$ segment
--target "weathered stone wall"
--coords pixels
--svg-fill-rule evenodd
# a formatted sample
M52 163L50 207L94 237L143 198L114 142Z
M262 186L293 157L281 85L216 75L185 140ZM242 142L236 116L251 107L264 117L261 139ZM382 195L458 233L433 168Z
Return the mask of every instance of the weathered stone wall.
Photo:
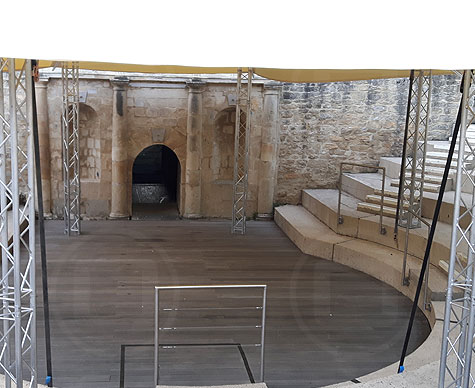
M232 209L233 176L234 162L234 142L235 106L229 106L228 96L236 94L235 84L221 85L214 85L210 84L205 87L203 94L203 111L205 112L203 120L203 133L201 171L202 171L202 198L209 199L202 202L202 212L210 217L231 217ZM250 140L247 209L247 214L252 217L257 211L258 184L258 167L260 156L262 117L261 113L263 100L262 87L257 85L253 90L252 104L254 113Z
M281 117L278 184L275 199L276 203L299 203L301 190L305 188L322 188L335 187L337 182L340 162L344 161L366 163L377 165L381 156L397 156L401 155L409 83L408 79L387 79L383 80L313 84L284 84L281 99ZM429 139L445 140L450 136L456 116L460 95L457 91L460 81L454 76L435 76L433 80L432 108Z
M132 171L134 160L142 150L153 144L163 144L170 148L178 157L180 168L178 204L182 215L184 206L187 153L187 126L189 89L185 81L172 83L132 81L127 84L127 166L129 211L132 212ZM80 119L81 211L86 218L104 218L109 216L111 209L112 125L113 87L108 79L80 79L80 91L87 91L87 100L80 104ZM203 111L201 158L201 215L207 217L231 217L234 143L234 116L235 106L229 104L228 96L235 94L235 83L211 83L202 85ZM61 80L54 76L49 80L47 89L51 162L51 186L52 212L55 217L61 217L63 212L63 190L61 156ZM249 175L248 215L252 216L257 210L258 182L258 167L260 160L261 132L262 86L256 86L252 101L254 112L250 152Z
M103 218L109 214L111 191L111 126L112 104L112 89L108 80L81 80L79 89L88 93L86 102L80 104L80 147L81 157L80 161L81 185L81 213L92 218ZM47 92L51 159L51 209L54 216L61 217L63 213L64 200L63 195L61 125L62 94L61 79L53 78L49 80Z

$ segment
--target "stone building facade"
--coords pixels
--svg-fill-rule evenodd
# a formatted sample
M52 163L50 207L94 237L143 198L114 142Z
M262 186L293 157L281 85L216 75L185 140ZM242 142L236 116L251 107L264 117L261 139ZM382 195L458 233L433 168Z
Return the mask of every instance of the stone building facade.
M132 211L132 168L137 155L146 148L155 144L165 145L175 153L179 161L178 196L179 214L187 218L210 217L230 217L232 208L235 108L235 81L227 78L216 79L166 78L141 76L119 77L100 75L83 75L80 80L81 101L79 111L80 146L81 212L86 218L129 218ZM268 217L272 212L277 158L279 90L270 82L256 81L252 94L253 124L250 142L248 214ZM37 86L37 97L45 211L55 217L61 217L63 210L62 152L61 133L61 78L55 74L44 74Z
M401 156L407 104L409 83L409 79L384 79L364 81L311 84L282 84L282 96L280 102L280 142L278 180L275 198L276 203L297 204L300 200L300 192L302 188L335 188L337 183L340 162L346 161L377 165L381 156ZM434 76L433 81L429 136L430 140L447 140L453 130L461 94L459 93L460 81L456 76Z
M137 75L121 76L85 73L80 78L80 141L81 211L85 218L129 218L132 213L132 171L135 159L146 148L155 144L165 145L174 152L179 162L177 201L180 215L190 218L205 217L231 217L235 113L235 81L230 77L172 77ZM400 156L407 102L408 79L377 80L320 84L298 84L278 83L260 79L255 82L252 95L252 129L250 143L248 215L270 216L274 203L299 203L301 189L311 187L336 187L339 162L350 161L377 164L380 156ZM43 73L40 82L36 84L45 210L55 217L61 217L63 209L61 122L61 77L54 73ZM458 80L453 77L434 77L431 125L431 139L446 139L450 135L458 106Z

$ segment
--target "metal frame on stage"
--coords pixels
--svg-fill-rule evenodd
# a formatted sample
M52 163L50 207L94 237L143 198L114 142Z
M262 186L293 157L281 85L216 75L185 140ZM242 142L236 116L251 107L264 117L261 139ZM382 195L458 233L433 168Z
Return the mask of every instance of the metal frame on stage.
M79 62L68 63L63 61L62 68L62 91L63 91L61 128L62 127L63 180L64 186L64 210L65 234L69 235L74 234L79 235L81 230L80 209L80 179L79 144Z
M422 206L425 172L425 165L429 125L430 109L432 89L432 72L428 70L416 70L411 72L403 149L403 154L401 164L395 232L397 238L398 225L405 228L405 243L402 274L402 281L404 285L409 285L409 277L407 271L407 261L409 238L409 228L420 228L422 222L430 228L428 222L422 219ZM426 274L426 289L427 287L429 270ZM426 299L425 304L429 305Z
M5 387L23 387L24 380L29 380L28 387L37 387L36 326L35 285L35 204L34 185L35 181L34 168L32 88L33 86L31 60L24 60L21 70L15 71L16 60L0 58L0 234L0 244L2 260L2 274L0 299L2 305L0 347L0 373L5 375ZM8 81L8 88L3 87Z
M246 72L238 68L237 79L236 106L234 156L234 171L233 194L232 225L232 233L241 234L245 234L246 230L246 205L248 193L249 148L251 125L251 95L252 89L253 69L249 68Z
M471 363L474 350L475 303L474 292L475 224L475 146L469 142L466 136L467 128L475 122L475 79L473 70L465 70L464 75L459 141L453 221L445 312L439 375L439 388L459 387L466 388L475 386L475 381L471 371ZM471 194L462 195L462 187Z
M159 363L160 357L160 347L173 348L179 346L191 346L194 344L178 344L168 345L160 344L160 336L159 334L161 330L182 330L204 329L206 327L177 327L169 328L160 326L160 311L173 313L195 311L202 309L207 310L243 310L241 309L261 311L259 324L253 324L250 326L241 325L225 326L218 326L206 328L214 331L232 329L236 330L253 328L260 329L260 343L254 343L246 345L260 348L260 381L264 383L265 375L265 339L266 317L267 293L267 285L199 285L195 286L155 286L154 337L154 385L158 385L160 376L160 367ZM160 292L169 291L178 291L191 290L195 291L204 290L224 290L226 289L233 289L237 290L252 289L262 290L262 305L256 306L236 307L238 306L226 307L222 306L222 299L218 306L202 307L175 307L168 306L165 308L161 307L160 300ZM212 342L204 344L200 346L221 345L235 345L246 346L238 343L231 343L223 344Z

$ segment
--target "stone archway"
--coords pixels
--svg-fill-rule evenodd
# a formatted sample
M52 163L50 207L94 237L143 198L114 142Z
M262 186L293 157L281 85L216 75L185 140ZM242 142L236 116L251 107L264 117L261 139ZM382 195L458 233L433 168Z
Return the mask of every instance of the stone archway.
M132 217L136 219L157 218L177 218L179 215L179 210L181 183L181 166L178 158L174 151L165 145L161 144L156 144L144 148L135 158L132 165Z

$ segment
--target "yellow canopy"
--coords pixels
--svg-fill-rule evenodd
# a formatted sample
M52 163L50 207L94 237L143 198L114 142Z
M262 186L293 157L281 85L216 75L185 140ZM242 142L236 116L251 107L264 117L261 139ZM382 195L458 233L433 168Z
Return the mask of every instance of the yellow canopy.
M297 69L259 68L254 68L254 72L258 75L269 79L286 82L309 83L352 81L374 79L399 78L409 77L410 69ZM79 65L81 69L117 72L146 73L177 74L236 74L238 67L198 67L167 65L152 65L130 64L80 61ZM40 60L38 65L42 68L57 67L61 66L61 61ZM447 70L433 70L433 75L451 74L451 72ZM23 65L24 60L16 60L17 69L20 69Z

